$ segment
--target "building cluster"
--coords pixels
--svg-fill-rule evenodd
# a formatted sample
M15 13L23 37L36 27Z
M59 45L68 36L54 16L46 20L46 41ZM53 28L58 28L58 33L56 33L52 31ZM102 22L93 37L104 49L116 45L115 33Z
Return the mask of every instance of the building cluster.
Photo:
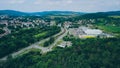
M45 24L47 23L43 20L38 18L34 19L27 17L29 18L21 17L10 17L4 16L0 16L0 24L3 24L7 26L12 26L16 28L17 26L24 27L34 27L41 24Z
M99 29L93 29L86 27L82 26L78 28L70 28L69 30L69 34L75 36L75 37L84 38L88 38L101 37L114 37L112 35L105 33L103 33L103 31Z
M87 19L81 19L83 20L79 20L78 23L79 24L86 24L95 23L95 19L89 19L85 20Z
M49 26L55 25L55 21L47 22L41 18L37 17L30 17L18 16L14 16L0 15L0 29L4 30L6 32L4 34L0 34L0 37L2 37L6 35L11 33L12 32L16 31L22 28L33 28L37 26L43 27L41 26L46 25L51 25Z

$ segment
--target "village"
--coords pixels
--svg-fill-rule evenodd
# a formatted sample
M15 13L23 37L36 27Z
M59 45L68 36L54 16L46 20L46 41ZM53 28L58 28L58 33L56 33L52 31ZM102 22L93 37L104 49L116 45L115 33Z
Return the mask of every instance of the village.
M32 18L18 17L9 18L9 16L7 16L3 15L5 16L0 16L0 25L4 25L5 26L1 28L6 31L5 32L4 34L0 34L0 38L4 36L9 34L14 31L18 31L14 29L16 29L21 28L19 29L24 28L33 28L39 26L47 25L48 26L55 26L62 27L62 24L61 23L57 24L55 20L50 21L48 22L44 20L39 18L35 18L33 21ZM106 33L99 29L94 29L89 27L89 25L86 26L82 24L90 23L94 23L96 21L93 19L91 19L87 21L85 20L79 20L75 25L74 23L69 21L65 21L63 25L66 30L67 33L65 34L68 36L72 36L76 38L86 39L87 38L97 38L95 37L103 38L107 38L114 37L113 35ZM59 46L57 47L61 47L63 48L72 46L72 43L69 41L63 41L60 43L55 45Z

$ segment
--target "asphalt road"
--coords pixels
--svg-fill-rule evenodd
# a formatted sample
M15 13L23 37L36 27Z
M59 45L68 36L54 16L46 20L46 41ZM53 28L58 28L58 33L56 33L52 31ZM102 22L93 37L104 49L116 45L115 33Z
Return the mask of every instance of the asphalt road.
M6 27L5 27L2 29L6 32L5 33L0 35L0 38L11 33L11 31Z

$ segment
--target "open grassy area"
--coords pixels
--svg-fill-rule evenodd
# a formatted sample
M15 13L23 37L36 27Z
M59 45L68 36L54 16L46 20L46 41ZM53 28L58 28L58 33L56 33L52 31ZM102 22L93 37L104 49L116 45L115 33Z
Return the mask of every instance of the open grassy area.
M112 26L108 25L110 26L99 25L98 28L103 30L107 32L116 33L120 33L120 27L114 26Z
M57 45L61 44L63 41L64 40L60 40L55 44Z
M44 42L42 43L40 43L39 46L44 46Z
M120 16L111 16L109 17L116 18L120 18Z
M40 36L45 36L47 33L48 32L44 32L34 35L35 38L42 37Z

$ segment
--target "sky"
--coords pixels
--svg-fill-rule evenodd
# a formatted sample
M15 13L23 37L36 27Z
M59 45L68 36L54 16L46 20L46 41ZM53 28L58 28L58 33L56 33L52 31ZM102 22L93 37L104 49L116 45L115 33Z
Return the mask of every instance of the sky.
M70 11L85 12L101 12L112 11L116 11L120 10L120 0L0 0L0 10L14 10L26 12L33 12L48 11Z

